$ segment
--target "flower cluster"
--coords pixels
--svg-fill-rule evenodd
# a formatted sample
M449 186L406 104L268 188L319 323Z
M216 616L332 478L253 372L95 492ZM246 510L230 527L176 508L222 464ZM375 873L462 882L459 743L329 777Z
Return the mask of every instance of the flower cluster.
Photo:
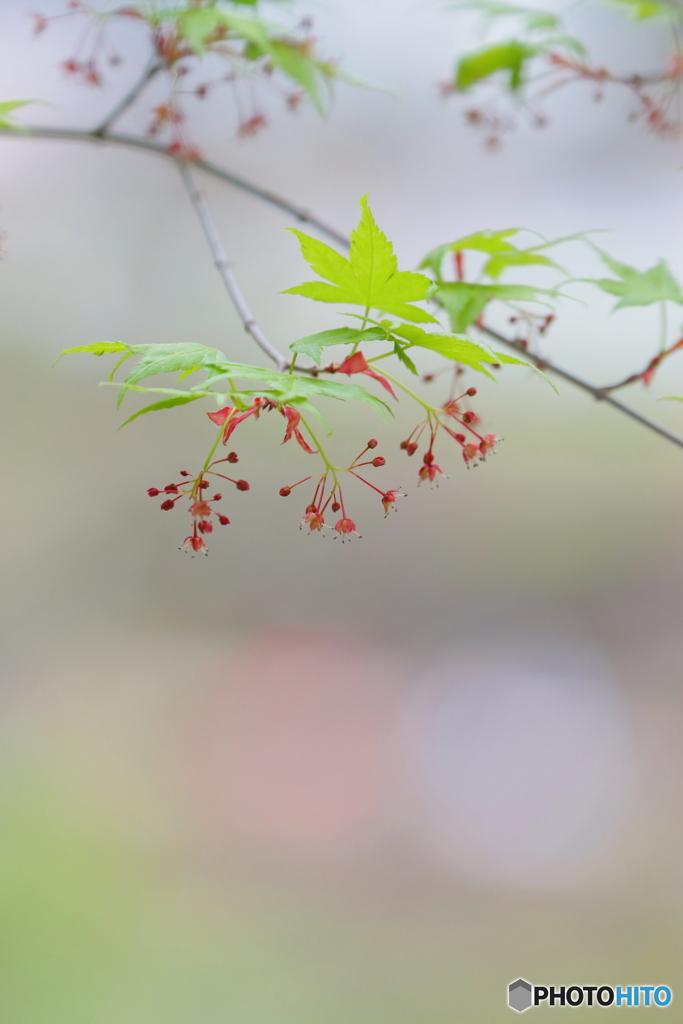
M502 439L494 434L481 435L475 428L480 418L471 410L463 410L460 403L466 398L475 396L477 392L475 387L470 387L457 398L451 398L437 410L430 410L426 418L418 424L408 437L400 443L400 448L412 457L418 450L420 438L427 429L430 441L423 456L423 462L418 472L418 485L424 481L434 482L445 473L435 461L434 446L439 430L443 430L460 445L463 460L468 468L476 466L495 450ZM444 415L458 424L467 432L454 430L452 426L441 417Z
M104 85L104 75L103 66L116 67L122 63L120 55L111 42L104 28L106 17L81 0L69 0L63 13L49 16L38 13L32 14L33 32L37 35L42 34L52 22L79 15L86 15L89 19L88 24L72 56L62 62L61 67L66 74L79 78L87 85L98 87ZM120 17L142 19L143 15L134 8L123 6L116 11L116 15Z
M368 487L378 495L385 515L395 508L397 500L406 494L399 488L386 489L375 485L365 475L369 470L385 467L386 459L376 453L378 440L372 437L352 462L345 466L334 466L302 413L302 407L262 395L253 397L250 405L229 405L205 414L220 429L202 470L195 477L183 470L181 483L148 490L151 497L163 495L162 510L171 510L181 498L188 500L194 528L180 547L193 553L207 550L205 536L212 532L214 519L226 526L230 520L214 506L223 499L221 493L208 497L205 492L210 488L209 477L216 476L231 483L239 490L249 490L246 480L230 478L215 468L222 463L237 463L238 457L234 450L221 460L213 458L219 444L227 445L236 429L250 417L257 421L263 412L278 412L286 422L282 444L294 440L307 455L318 456L323 463L321 472L308 475L294 483L280 487L279 494L288 498L294 489L310 481L316 481L313 492L304 508L299 528L325 536L328 530L344 541L359 535L354 519L349 515L341 481L343 473ZM473 410L465 407L468 400L476 395L476 388L471 387L457 397L452 396L438 408L422 403L428 415L399 446L411 457L417 452L424 431L428 433L428 442L418 473L418 482L435 482L445 473L435 459L434 448L439 431L444 431L458 443L467 467L479 465L495 448L501 438L493 434L481 435L476 428L480 419ZM335 369L342 372L366 372L367 364L353 355ZM454 383L461 375L456 368Z
M657 72L645 75L637 73L620 74L600 65L592 64L572 51L561 52L549 44L531 47L526 61L537 61L539 75L520 75L524 80L525 94L522 102L515 86L508 97L500 97L491 83L482 82L490 93L476 106L467 108L464 112L466 122L483 133L485 147L494 150L498 148L505 134L517 128L520 117L526 117L533 128L542 129L548 125L548 117L542 108L543 101L553 92L579 82L592 84L592 101L601 103L607 87L618 87L630 94L633 104L628 119L663 137L679 140L683 129L680 100L683 87L683 58L678 50L668 55L665 65ZM439 82L440 94L445 97L468 90L452 80ZM537 82L541 87L532 89Z
M121 58L110 40L108 29L114 18L134 19L147 29L157 64L149 76L163 74L168 86L168 99L153 109L148 135L166 138L168 152L188 160L201 159L200 150L189 141L182 127L185 116L180 104L186 96L202 100L217 86L226 86L231 89L237 117L236 135L241 138L251 138L267 127L268 121L257 96L257 82L277 93L289 111L297 110L308 92L320 106L314 84L317 73L330 79L335 75L335 63L317 58L311 18L302 18L292 31L283 31L274 36L280 60L253 39L247 21L245 30L230 27L218 17L212 18L214 4L200 0L159 17L150 12L149 5L138 2L102 12L83 0L68 0L62 13L54 15L32 14L33 32L41 35L52 22L77 16L86 17L86 25L73 52L61 65L64 72L91 86L102 87L105 83L105 68L121 65ZM198 82L191 80L199 69L198 58L206 52L219 59L227 70L211 79ZM207 31L198 48L197 38L188 31L184 17L194 9L207 11ZM267 34L274 29L255 19L254 31ZM301 63L307 63L305 89L301 85Z
M234 484L238 491L246 491L250 489L249 483L242 479L235 480L215 471L212 467L222 462L235 463L239 461L236 452L231 452L226 458L210 462L196 477L184 470L180 471L181 483L171 483L162 488L150 487L147 492L150 497L165 496L160 506L162 511L171 511L182 498L190 501L189 512L193 521L192 533L181 543L181 550L189 551L195 554L199 552L207 553L207 546L203 536L213 533L213 517L222 525L229 525L229 518L212 506L222 501L222 494L216 493L210 498L204 493L212 486L206 476L217 476Z
M356 471L365 466L377 468L384 466L386 459L382 456L376 456L360 461L368 452L375 450L379 442L373 438L368 441L366 446L350 465L342 469L331 465L324 455L325 469L323 473L316 476L308 476L294 484L281 487L278 493L284 497L289 496L294 488L310 480L317 480L312 499L305 509L300 528L308 527L309 534L315 531L322 533L323 529L331 529L345 541L353 535L359 536L354 520L349 517L346 510L342 488L339 482L338 474L346 472L378 493L386 516L398 498L405 496L400 489L383 490L375 486ZM341 512L341 516L332 527L325 523L325 515L328 509L334 514Z

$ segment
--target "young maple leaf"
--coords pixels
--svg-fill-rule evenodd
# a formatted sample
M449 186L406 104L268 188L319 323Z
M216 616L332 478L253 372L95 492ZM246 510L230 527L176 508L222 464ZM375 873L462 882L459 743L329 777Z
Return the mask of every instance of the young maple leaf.
M605 278L591 281L602 290L619 298L613 310L629 306L645 306L660 301L671 301L683 305L683 292L664 261L662 261L643 273L628 265L615 260L598 248L598 253L609 268L617 275L619 279Z
M424 299L431 282L422 274L399 271L392 244L378 227L368 205L367 196L363 196L360 201L362 213L360 222L351 235L351 245L348 259L324 243L295 229L290 229L299 239L303 256L312 268L324 281L305 283L286 290L286 294L298 294L318 301L357 305L367 314L373 308L413 322L437 322L428 312L411 304Z

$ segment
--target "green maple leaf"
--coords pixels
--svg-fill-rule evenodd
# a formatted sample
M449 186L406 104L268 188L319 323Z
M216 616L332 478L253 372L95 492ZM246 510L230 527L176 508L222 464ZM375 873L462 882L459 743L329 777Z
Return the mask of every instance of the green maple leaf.
M606 253L596 248L606 265L617 275L618 279L586 279L604 291L619 298L613 310L631 306L644 306L662 301L671 301L683 305L683 292L664 261L661 261L649 270L642 272L633 267L615 260Z
M67 354L90 354L98 356L123 352L133 354L133 348L125 343L117 342L97 342L81 346L73 347L62 351L56 362Z
M455 89L466 91L475 84L500 72L508 72L508 87L512 93L521 88L527 63L541 51L541 46L522 42L515 39L493 44L463 56L457 64L454 80Z
M341 383L325 379L287 374L273 369L230 362L222 352L199 344L191 343L152 345L147 344L130 346L122 343L107 343L101 342L65 350L62 354L123 354L105 385L119 387L118 407L128 391L166 395L170 398L152 404L135 413L123 425L146 413L175 407L203 397L215 397L221 393L210 389L218 382L226 380L231 389L221 396L238 404L241 397L248 405L256 395L263 395L279 403L306 402L312 397L322 397L340 400L356 400L368 404L384 418L389 419L393 414L388 405L359 385ZM149 377L167 373L178 373L181 380L198 370L206 370L206 380L187 391L163 387L142 387L139 382ZM135 356L141 357L122 382L113 382L113 374L123 361ZM270 385L267 391L245 391L234 387L234 380L260 381ZM355 331L355 334L380 333Z
M491 254L512 253L519 251L507 239L511 236L517 234L520 229L512 228L498 231L486 230L469 235L450 243L440 245L429 252L422 261L419 267L430 269L438 279L441 275L441 267L446 253L470 250Z
M363 196L360 201L362 210L361 220L351 235L351 245L348 259L324 243L295 229L290 229L299 239L303 256L312 268L325 281L305 283L286 290L285 294L297 294L319 301L360 306L367 314L372 308L415 322L435 322L434 317L412 303L424 299L431 283L427 277L421 274L400 271L392 245L377 225L368 205L367 196Z
M119 429L121 429L139 417L155 411L161 411L166 409L184 405L197 400L204 396L196 395L180 395L156 402L137 411L129 417L120 425Z
M472 0L470 2L448 5L457 9L467 9L477 11L491 19L510 17L519 18L529 31L540 30L558 29L561 23L557 15L549 11L492 0Z
M247 45L243 55L252 60L267 57L271 63L301 87L311 100L318 113L324 114L324 104L320 94L323 83L328 85L334 74L331 66L308 54L303 46L288 37L283 27L254 17L245 17L226 10L216 3L209 6L168 10L158 17L176 18L179 30L197 55L203 56L217 29L227 29L231 38L242 39ZM238 2L255 6L255 0L234 0Z
M11 101L0 102L0 128L18 131L22 131L21 127L17 125L11 120L11 116L14 111L35 101L29 100L15 100Z
M438 284L434 296L447 312L450 318L452 330L457 333L465 331L468 326L479 318L489 301L496 299L507 301L522 301L543 302L538 295L552 295L557 294L552 290L523 285L479 284L465 282L447 282Z
M506 364L526 366L536 372L557 392L555 385L541 370L532 363L493 349L483 341L475 341L463 334L449 335L431 334L414 325L405 325L393 329L393 333L408 341L409 345L427 349L437 352L446 358L465 365L494 379L492 375L483 364L495 365Z
M630 10L632 18L637 21L646 20L654 18L662 18L670 20L681 20L683 14L677 4L663 0L613 0Z
M534 250L516 250L512 252L495 254L485 263L484 273L496 280L506 268L519 266L543 266L563 270L556 262Z
M296 353L302 353L308 355L320 366L323 347L345 344L357 344L367 341L387 339L387 331L379 328L365 330L343 327L323 332L300 339L289 347Z

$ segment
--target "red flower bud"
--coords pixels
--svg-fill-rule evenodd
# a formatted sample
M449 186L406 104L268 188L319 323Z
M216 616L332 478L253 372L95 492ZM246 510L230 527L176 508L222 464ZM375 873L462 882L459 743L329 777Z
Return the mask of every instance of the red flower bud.
M224 515L219 515L218 518L221 525L227 525L231 522L230 521L228 517Z
M160 493L159 489L152 487L151 487L147 490L147 494L151 497L156 497Z
M218 493L214 495L212 500L216 501L220 501L222 498L222 494Z
M183 471L185 470L179 472L182 477L189 477L192 475L187 471Z
M463 422L468 423L475 419L475 413L471 411L468 411L463 414Z
M235 453L234 451L229 453L227 457L227 461L230 463L236 463L239 461L236 451Z
M336 513L341 507L340 503L336 501L332 504L332 511Z
M308 514L311 513L316 512L316 505L312 503L307 506L305 511L307 515Z
M246 491L250 489L249 483L245 480L237 480L236 485L237 489L241 491Z
M379 467L384 466L386 461L384 457L379 456L372 459L372 465L375 467Z
M202 480L199 485L200 489L205 489L209 487L210 485L208 481L204 480Z
M160 506L161 510L172 510L175 506L173 500L167 499Z
M165 493L178 493L178 489L177 485L173 484L168 484L164 489Z
M418 444L415 442L411 442L406 445L407 454L410 456L414 455L418 448Z
M471 387L466 391L466 395L473 397L477 394L477 390L475 387Z
M424 454L423 461L425 465L431 465L434 460L433 452L429 451Z
M403 440L400 444L400 449L405 451L408 447L409 442L407 440Z
M282 496L289 496L291 492L291 487L287 486L282 486L284 487L280 488L279 493Z
M367 443L367 448L373 449L378 446L378 440L373 438L374 439L370 439Z

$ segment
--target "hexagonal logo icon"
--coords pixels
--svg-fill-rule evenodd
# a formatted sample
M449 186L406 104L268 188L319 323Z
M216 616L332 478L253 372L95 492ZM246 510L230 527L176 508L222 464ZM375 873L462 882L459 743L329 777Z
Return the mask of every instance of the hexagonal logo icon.
M530 983L521 978L509 984L508 989L508 1006L513 1009L519 1012L523 1012L532 1006L532 987Z

